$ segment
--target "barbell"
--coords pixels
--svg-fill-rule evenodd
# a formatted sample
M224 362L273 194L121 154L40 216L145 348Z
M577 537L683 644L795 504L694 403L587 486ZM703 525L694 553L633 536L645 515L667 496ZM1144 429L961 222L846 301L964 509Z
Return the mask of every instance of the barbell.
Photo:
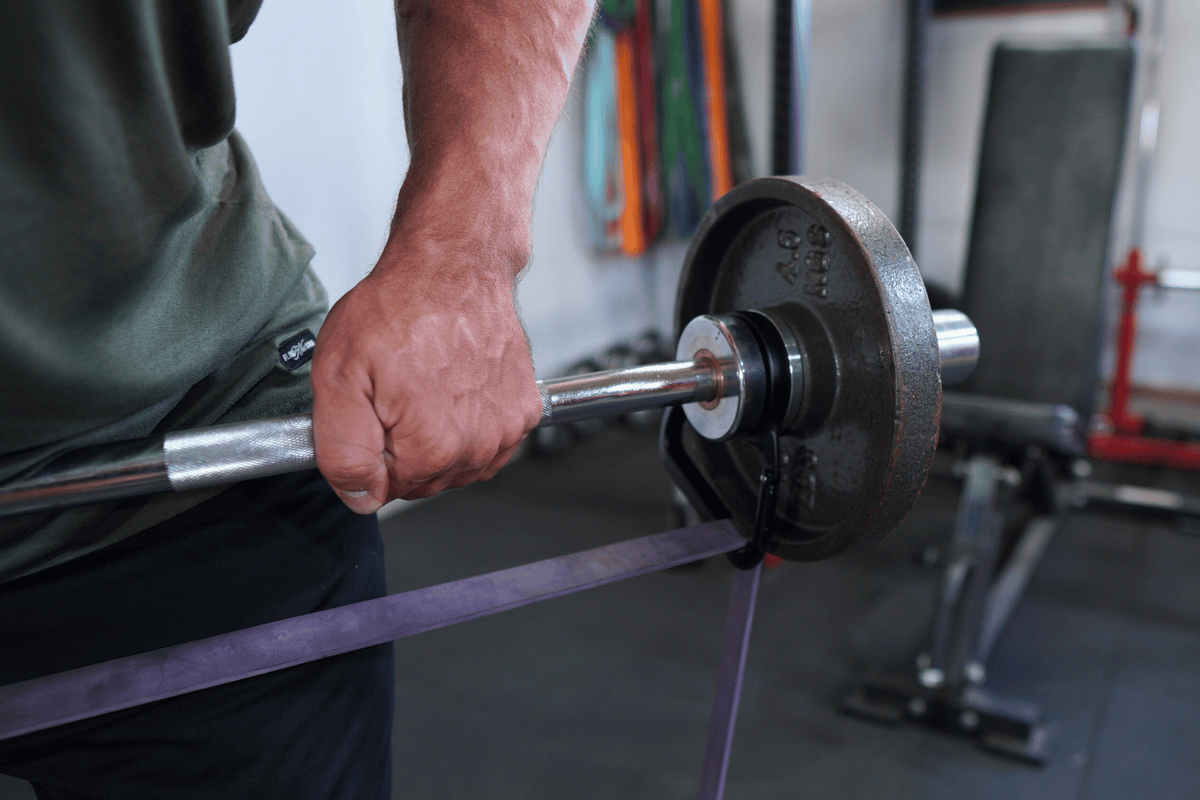
M922 486L936 442L941 386L969 375L978 357L979 340L971 322L958 311L930 311L917 269L902 241L881 212L855 191L837 182L771 178L749 182L723 197L701 224L684 264L676 314L680 324L676 361L540 381L544 426L669 406L681 406L683 418L666 419L663 451L673 478L708 518L729 517L749 536L763 459L752 441L769 424L777 427L782 448L778 524L770 549L784 558L811 561L884 536L910 508ZM0 487L0 517L167 491L184 491L315 467L310 415L297 415L172 433L71 451L22 479Z

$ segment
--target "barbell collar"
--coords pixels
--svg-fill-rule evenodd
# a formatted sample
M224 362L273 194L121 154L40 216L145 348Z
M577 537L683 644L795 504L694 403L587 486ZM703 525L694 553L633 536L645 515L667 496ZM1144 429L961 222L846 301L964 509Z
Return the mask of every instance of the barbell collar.
M681 332L676 354L677 359L695 359L697 363L707 362L718 376L716 391L711 401L688 403L683 408L688 420L701 436L716 441L728 439L757 425L762 416L766 400L768 376L765 356L748 326L735 316L722 314L697 316Z
M702 315L693 318L681 333L676 353L677 360L693 359L698 369L705 359L719 368L714 400L705 403L681 400L686 418L700 435L712 441L722 441L759 429L765 414L770 414L784 431L801 431L807 418L812 425L812 382L830 383L837 380L836 373L811 377L806 373L817 372L807 367L804 337L793 323L787 304L777 307L730 314ZM949 385L963 381L973 372L979 356L980 344L977 330L968 317L958 310L932 311L942 384ZM754 318L770 331L774 342L764 342L754 335ZM765 407L769 397L772 409Z

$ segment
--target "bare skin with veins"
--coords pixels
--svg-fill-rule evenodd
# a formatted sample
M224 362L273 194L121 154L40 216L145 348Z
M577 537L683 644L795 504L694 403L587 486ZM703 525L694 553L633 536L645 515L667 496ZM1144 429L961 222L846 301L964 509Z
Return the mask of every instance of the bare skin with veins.
M371 513L390 499L423 497L494 476L540 419L542 408L525 333L514 304L515 281L529 260L532 200L545 150L560 112L593 10L591 0L455 0L451 2L398 0L396 11L411 165L402 186L387 243L373 271L334 306L320 332L313 360L314 430L318 467L346 504L358 513Z

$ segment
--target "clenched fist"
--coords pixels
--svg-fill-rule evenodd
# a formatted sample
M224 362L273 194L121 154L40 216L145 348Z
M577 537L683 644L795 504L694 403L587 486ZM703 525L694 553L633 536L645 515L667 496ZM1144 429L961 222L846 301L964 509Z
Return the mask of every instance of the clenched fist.
M411 163L400 190L390 238L373 272L333 307L318 336L313 365L315 447L319 469L351 509L370 514L390 498L418 498L493 476L541 417L541 406L526 338L513 302L514 282L530 253L531 207L541 165L594 10L591 0L462 0L452 3L396 0L398 43L404 76L403 103Z
M345 503L358 513L371 513L393 498L415 499L490 478L506 463L526 434L538 423L542 410L527 340L514 305L514 276L524 264L525 248L485 246L410 233L396 229L374 271L333 306L318 336L313 365L314 431L318 467Z

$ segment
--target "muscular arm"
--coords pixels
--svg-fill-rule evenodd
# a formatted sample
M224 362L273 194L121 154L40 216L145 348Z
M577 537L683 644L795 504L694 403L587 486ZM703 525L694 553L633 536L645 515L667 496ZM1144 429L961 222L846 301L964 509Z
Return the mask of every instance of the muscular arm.
M351 509L367 514L394 497L417 498L493 476L540 417L541 407L527 342L512 299L516 277L529 258L532 199L545 149L565 98L593 8L589 0L397 0L396 13L404 83L404 107L411 159L385 249L371 273L333 307L318 337L313 369L314 429L319 468Z

